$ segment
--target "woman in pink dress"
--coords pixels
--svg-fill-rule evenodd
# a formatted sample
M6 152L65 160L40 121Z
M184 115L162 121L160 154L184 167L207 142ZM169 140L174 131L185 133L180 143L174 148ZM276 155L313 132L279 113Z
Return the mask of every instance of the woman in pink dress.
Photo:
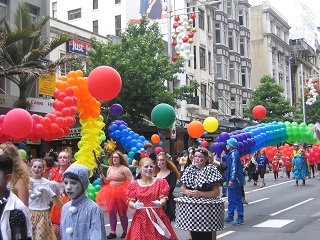
M144 158L139 161L139 170L141 174L141 179L137 180L129 185L126 191L130 207L136 210L133 215L131 226L125 239L146 240L164 240L168 239L173 240L178 240L178 239L167 217L163 207L166 203L169 193L169 185L165 179L153 177L155 164L151 158Z

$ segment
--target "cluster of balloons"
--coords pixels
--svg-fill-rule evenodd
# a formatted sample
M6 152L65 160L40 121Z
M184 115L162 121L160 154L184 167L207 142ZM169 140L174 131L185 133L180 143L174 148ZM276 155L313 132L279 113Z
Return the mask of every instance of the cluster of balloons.
M144 148L144 143L148 142L144 136L141 136L133 131L131 130L133 129L129 128L127 123L122 120L116 120L112 122L111 122L109 126L108 125L108 130L110 138L117 141L118 142L123 146L125 150L129 150L131 149L135 150L131 152L135 152L138 151L142 148ZM129 154L131 153L128 153L129 158L130 158Z
M318 141L313 137L314 129L313 131L314 124L310 124L308 125L305 123L301 123L299 124L295 122L289 123L291 122L285 122L284 124L286 125L286 129L288 136L287 142L298 142L301 140L302 142L306 142L315 143Z
M85 191L88 196L91 200L95 202L96 200L96 196L97 194L100 190L102 185L102 181L101 178L97 178L92 184L90 183L88 187Z
M305 89L306 87L306 96L307 98L306 105L308 105L310 106L315 103L318 95L319 89L319 83L318 79L306 79L306 84Z
M320 146L318 145L313 145L311 149L310 149L308 153L306 153L306 157L309 161L310 166L311 165L317 163L319 163L320 155Z
M193 58L194 56L191 52L191 45L194 41L193 36L194 38L194 33L198 30L194 27L193 26L193 22L196 17L196 13L191 13L188 18L188 15L181 15L181 20L179 15L175 16L174 19L173 27L175 31L172 36L172 41L171 45L175 46L176 53L172 58L173 62L177 61L180 54L186 61L187 61Z
M284 145L279 147L281 158L284 161L286 161L286 157L292 158L292 154L294 149L294 147L289 145L290 144L286 144ZM278 148L275 146L267 146L265 149L265 153L270 162L272 161L275 156L279 156Z
M153 109L151 113L151 120L154 125L159 128L162 129L170 128L174 122L176 117L175 112L173 107L165 103L161 103L161 104L156 105Z

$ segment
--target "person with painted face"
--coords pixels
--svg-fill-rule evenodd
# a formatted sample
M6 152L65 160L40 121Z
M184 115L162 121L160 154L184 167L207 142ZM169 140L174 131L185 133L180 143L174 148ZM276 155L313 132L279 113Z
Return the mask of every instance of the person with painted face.
M165 179L168 183L170 188L170 193L169 191L168 199L164 208L167 216L170 221L175 221L175 204L173 192L176 186L177 182L177 181L180 177L179 171L174 164L171 159L172 159L170 155L169 154L164 152L160 152L157 156L157 161L155 167L155 175L156 177Z
M100 205L104 205L106 207L109 218L111 233L106 237L109 239L113 239L117 237L116 233L117 219L117 215L119 215L123 231L121 238L125 238L127 232L128 226L128 218L127 214L128 206L126 195L125 195L127 187L129 183L134 181L133 176L129 168L129 166L123 154L119 151L114 151L108 160L109 168L108 167L107 177L103 176L103 180L105 184L102 188L98 193L96 198L96 202Z
M56 240L56 238L49 214L49 205L52 200L62 209L63 204L58 197L55 192L51 189L51 185L50 181L41 176L44 170L44 165L43 160L39 159L33 159L31 162L31 174L29 196L29 206L32 225L33 240L42 240L45 235L47 240Z
M230 152L226 155L226 159L228 167L226 173L226 180L228 191L228 216L225 220L225 222L232 222L233 225L239 225L244 224L244 210L242 198L242 188L244 181L243 166L240 159L240 155L237 149L237 141L234 137L227 140L226 149ZM234 212L237 211L238 218L234 221Z
M62 174L66 192L71 199L71 200L63 206L62 211L60 233L63 240L73 240L77 239L88 240L106 239L105 224L103 214L99 206L88 197L84 190L88 188L89 182L90 169L80 164L73 164Z
M216 238L216 231L224 229L224 199L219 198L220 192L220 186L223 182L223 178L222 176L216 167L209 163L209 153L207 149L203 148L199 148L195 150L194 157L194 164L190 165L184 172L181 179L182 184L181 189L185 196L179 198L175 198L176 204L176 218L175 227L191 232L192 239L211 240Z
M154 171L155 165L153 160L149 158L142 158L139 162L139 170L141 174L141 178L131 183L128 187L126 193L129 202L129 206L136 210L133 214L131 226L125 239L130 240L130 239L159 240L178 240L178 239L169 221L163 208L165 206L169 193L170 188L166 180L162 178L158 178L154 177Z
M305 185L305 180L307 175L308 169L308 164L305 157L303 149L303 143L298 144L294 144L294 149L292 155L292 170L293 176L296 180L296 184L294 185L298 186L298 181L301 180L302 180L302 184Z
M59 187L60 193L60 200L64 203L65 203L71 200L70 199L65 193L64 188L63 178L63 174L65 171L70 165L71 158L69 152L65 150L62 150L58 155L58 162L59 166L55 167L50 170L50 174L49 179L50 181L54 181ZM50 213L50 217L54 228L57 240L61 240L60 231L60 230L61 208L54 202L51 209Z

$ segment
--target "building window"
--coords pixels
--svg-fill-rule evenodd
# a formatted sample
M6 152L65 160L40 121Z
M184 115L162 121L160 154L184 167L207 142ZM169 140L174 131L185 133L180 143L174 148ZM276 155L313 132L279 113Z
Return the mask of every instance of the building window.
M243 105L246 105L247 104L247 100L245 99L243 99L242 102Z
M203 30L204 30L204 11L200 9L199 8L199 13L198 17L199 21L199 28Z
M120 4L121 2L121 0L115 0L115 4Z
M228 78L229 68L228 70L229 65L228 67L228 61L229 61L228 57L224 57L223 61L224 63L224 71L223 69L225 76L225 80L229 79Z
M55 18L56 20L57 16L57 2L53 2L52 5L52 18Z
M240 54L241 56L245 56L245 50L243 49L245 49L244 45L245 45L244 41L244 37L240 37Z
M229 31L228 32L228 40L229 48L230 50L234 50L233 37L233 31L231 30Z
M71 71L71 67L69 63L63 63L62 65L61 63L59 67L60 71L60 76L64 75L68 75L66 74ZM60 58L61 58L65 55L67 54L63 53L60 53Z
M245 70L243 67L241 70L242 87L245 87L246 85L246 75Z
M231 115L234 116L235 114L235 109L231 109Z
M235 74L234 63L230 63L230 83L235 83Z
M98 0L93 0L93 10L98 9Z
M121 15L117 15L116 17L115 15L115 34L116 36L120 36L121 32Z
M0 0L0 17L2 17L7 16L7 0Z
M200 61L200 69L201 69L205 70L206 68L206 62L205 57L206 53L206 49L200 47L199 49Z
M246 25L244 26L248 27L249 25L249 15L248 11L245 11L245 17Z
M223 29L223 44L226 45L227 45L227 28L226 24L224 24Z
M279 26L276 26L276 34L279 38L280 36L280 31L281 31Z
M193 46L194 61L194 69L197 69L197 61L196 60L197 56L196 52L197 54L196 47L197 46Z
M216 43L221 43L221 39L220 32L221 31L220 28L220 23L216 23L215 26L215 31L216 39Z
M242 26L243 26L243 10L239 10L239 25Z
M228 18L232 18L232 0L227 0L227 12Z
M93 21L93 33L99 34L98 33L98 20L94 20L96 21Z
M211 52L208 51L208 62L209 74L212 74L212 63Z
M217 61L216 64L216 70L217 78L221 78L222 76L222 58L221 56L217 56L216 61Z
M231 96L230 98L231 102L235 102L235 96Z
M32 21L35 22L36 22L39 16L40 10L38 7L31 5L29 5L29 14L31 18Z
M202 107L206 107L206 94L207 94L206 90L206 86L205 84L201 84L201 105Z
M81 8L77 8L79 9L76 9L68 11L68 20L72 20L74 19L81 18Z

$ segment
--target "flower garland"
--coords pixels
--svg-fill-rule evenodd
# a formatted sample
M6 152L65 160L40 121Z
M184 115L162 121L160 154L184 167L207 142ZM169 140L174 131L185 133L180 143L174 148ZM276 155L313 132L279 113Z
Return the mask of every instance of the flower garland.
M318 79L306 79L306 84L305 89L306 87L306 96L307 98L306 105L308 105L310 106L316 102L319 90L319 86L318 81L319 83Z

